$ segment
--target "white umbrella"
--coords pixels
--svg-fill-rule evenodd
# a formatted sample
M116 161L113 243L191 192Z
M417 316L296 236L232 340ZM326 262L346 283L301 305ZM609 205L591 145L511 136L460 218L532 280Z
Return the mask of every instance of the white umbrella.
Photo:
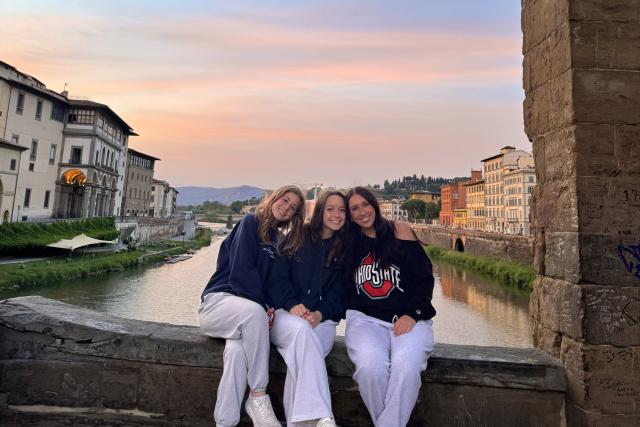
M81 247L98 244L115 244L117 241L117 239L110 241L96 239L89 237L84 234L81 234L71 239L63 239L57 242L46 245L48 247L58 248L65 249L69 249L71 252L76 249Z

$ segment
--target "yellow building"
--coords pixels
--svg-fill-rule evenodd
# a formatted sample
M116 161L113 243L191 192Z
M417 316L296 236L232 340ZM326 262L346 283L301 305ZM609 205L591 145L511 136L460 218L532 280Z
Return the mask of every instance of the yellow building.
M486 225L485 212L485 180L479 180L465 184L466 190L467 224L467 229L484 230Z
M434 203L440 200L440 194L438 193L433 193L429 191L423 190L419 190L421 191L412 192L410 195L410 199L413 200L421 200L427 203Z
M454 228L465 229L467 228L467 209L456 209L452 212L454 212L454 217L453 224Z

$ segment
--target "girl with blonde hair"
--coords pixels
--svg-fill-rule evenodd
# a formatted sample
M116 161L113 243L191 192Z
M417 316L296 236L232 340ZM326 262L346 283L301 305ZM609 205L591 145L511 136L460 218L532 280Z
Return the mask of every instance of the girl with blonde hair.
M273 308L269 307L263 287L273 260L279 254L293 255L299 251L303 240L304 196L297 186L285 186L278 189L265 199L255 214L246 214L221 244L215 272L204 289L199 314L200 328L207 336L226 339L223 360L223 371L218 388L214 417L217 427L236 426L240 420L241 405L248 385L250 392L244 408L256 427L280 427L266 392L268 381L269 333L273 320Z

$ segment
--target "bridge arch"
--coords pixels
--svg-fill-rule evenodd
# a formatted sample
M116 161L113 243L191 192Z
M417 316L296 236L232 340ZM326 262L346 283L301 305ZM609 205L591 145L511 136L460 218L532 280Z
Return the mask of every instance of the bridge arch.
M457 237L454 244L454 250L458 252L464 252L464 243L461 237Z

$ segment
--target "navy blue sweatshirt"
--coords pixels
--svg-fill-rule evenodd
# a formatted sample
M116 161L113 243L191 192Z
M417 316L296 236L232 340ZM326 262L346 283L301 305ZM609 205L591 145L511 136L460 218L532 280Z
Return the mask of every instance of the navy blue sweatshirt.
M374 250L375 239L363 236L356 252L361 260L354 272L349 299L348 308L357 310L384 321L391 322L405 314L417 321L430 319L435 316L435 310L431 303L434 281L432 270L432 265L421 244L417 241L413 241L396 239L395 248L391 254L390 264L386 269L381 266Z
M333 243L333 238L325 240L321 243L316 243L312 241L308 233L305 233L305 240L302 248L298 254L291 258L282 256L276 258L267 280L266 293L275 308L282 308L288 311L294 306L301 303L311 311L321 311L324 320L330 320L338 321L343 318L346 306L346 299L343 272L334 261L326 266L326 259Z
M263 287L269 272L270 266L275 256L275 243L268 244L261 242L258 233L259 222L255 214L247 214L240 221L222 243L219 251L216 270L203 291L202 298L207 294L213 292L228 292L252 300L267 308ZM276 241L277 233L274 229L271 236L272 243Z

